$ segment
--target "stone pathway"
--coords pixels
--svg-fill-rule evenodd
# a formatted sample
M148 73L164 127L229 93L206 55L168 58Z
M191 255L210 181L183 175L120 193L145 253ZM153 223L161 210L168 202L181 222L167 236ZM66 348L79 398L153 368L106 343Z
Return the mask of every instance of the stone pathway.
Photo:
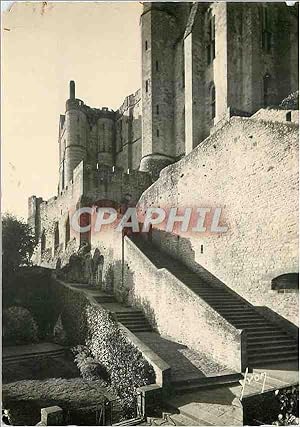
M160 336L158 333L152 332L140 332L135 335L163 359L167 363L171 366L171 373L173 382L184 378L193 378L197 377L201 378L209 376L223 375L231 373L227 368L216 363L210 359L204 354L193 351L186 346L173 341L169 338Z

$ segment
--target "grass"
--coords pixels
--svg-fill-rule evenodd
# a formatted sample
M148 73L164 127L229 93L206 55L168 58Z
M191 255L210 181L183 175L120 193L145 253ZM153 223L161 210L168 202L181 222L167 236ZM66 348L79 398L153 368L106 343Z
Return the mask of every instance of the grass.
M48 358L24 360L11 364L6 364L4 363L2 371L2 378L3 384L23 380L40 380L52 378L70 378L79 377L79 372L74 362L63 357L57 358L46 357Z
M52 378L45 380L25 380L4 384L2 388L3 408L10 410L11 418L14 425L34 425L40 421L40 409L49 406L59 406L66 411L78 410L80 408L91 406L101 406L107 396L110 399L115 398L102 380L92 381L88 381L81 378L73 378L69 379L57 378Z

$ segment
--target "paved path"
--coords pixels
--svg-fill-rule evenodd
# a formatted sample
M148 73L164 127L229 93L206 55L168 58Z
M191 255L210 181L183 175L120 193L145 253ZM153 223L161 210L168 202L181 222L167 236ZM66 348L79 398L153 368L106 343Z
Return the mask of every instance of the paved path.
M187 346L180 344L169 338L163 337L154 332L140 332L135 335L157 354L167 363L171 366L172 379L177 380L197 377L201 378L209 376L228 374L232 372L208 358L205 354L198 353L188 348Z

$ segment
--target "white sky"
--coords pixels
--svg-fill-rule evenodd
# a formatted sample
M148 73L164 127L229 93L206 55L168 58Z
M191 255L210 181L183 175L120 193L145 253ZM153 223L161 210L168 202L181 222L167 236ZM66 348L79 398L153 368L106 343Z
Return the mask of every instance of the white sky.
M25 218L27 217L27 197L33 194L47 199L56 194L58 177L58 146L57 142L59 114L64 113L65 103L68 96L68 82L73 79L76 83L76 95L93 108L105 106L115 109L119 107L127 95L136 91L140 86L140 34L139 21L141 6L138 2L128 3L103 3L97 2L85 3L49 2L43 9L42 2L34 3L17 3L2 13L2 211L9 211Z

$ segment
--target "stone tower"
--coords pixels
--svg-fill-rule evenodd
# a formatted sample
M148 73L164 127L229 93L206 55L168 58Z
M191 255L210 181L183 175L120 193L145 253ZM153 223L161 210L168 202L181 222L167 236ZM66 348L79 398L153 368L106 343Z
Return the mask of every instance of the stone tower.
M142 72L142 127L143 131L142 140L142 157L140 165L140 169L151 173L153 177L157 177L161 169L175 160L174 133L174 45L178 32L178 28L175 15L172 12L172 8L169 4L157 3L144 3L143 13L141 17Z
M65 126L64 139L63 137L61 148L64 155L63 161L64 179L65 186L73 179L73 172L75 168L81 161L86 159L87 155L86 127L87 117L80 107L84 103L75 97L75 85L74 81L70 81L70 91L69 98L66 103Z

